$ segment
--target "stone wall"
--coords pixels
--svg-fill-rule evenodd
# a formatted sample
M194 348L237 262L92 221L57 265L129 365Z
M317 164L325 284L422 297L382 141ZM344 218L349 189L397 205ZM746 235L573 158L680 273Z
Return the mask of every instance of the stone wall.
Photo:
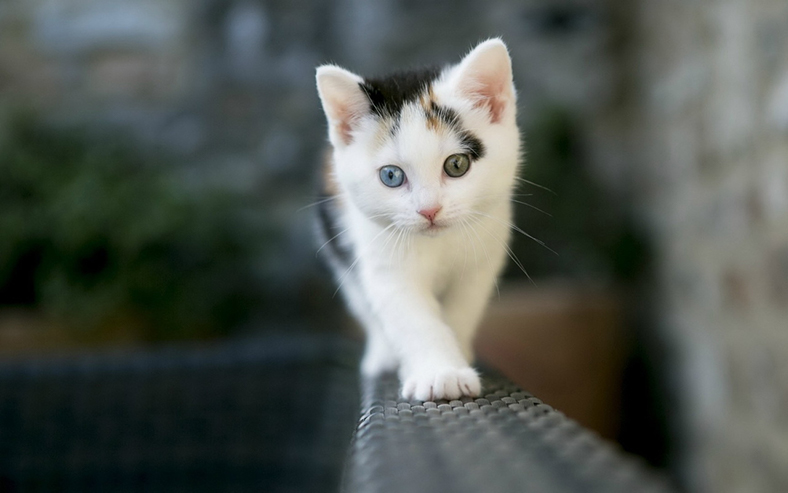
M622 105L614 106L590 133L598 159L605 159L620 193L649 227L657 256L654 314L673 356L664 361L675 394L669 406L681 416L682 454L678 463L692 491L727 492L788 492L788 300L788 4L782 0L732 1L641 1L624 15L627 43L621 59L627 75Z

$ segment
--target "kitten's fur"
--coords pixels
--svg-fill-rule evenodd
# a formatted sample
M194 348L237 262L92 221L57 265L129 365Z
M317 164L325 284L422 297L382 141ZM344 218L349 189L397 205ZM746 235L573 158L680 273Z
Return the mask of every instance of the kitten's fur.
M520 142L516 119L516 98L508 52L500 38L479 43L459 64L445 68L403 73L380 79L366 79L331 64L317 68L317 87L327 119L332 150L324 174L325 201L320 203L318 229L322 247L350 309L367 331L367 346L360 370L366 377L398 369L404 398L423 400L480 395L480 379L471 365L473 336L506 256L511 220L511 195L518 165ZM452 179L444 169L444 159L453 154L467 154L472 164L465 175ZM378 171L387 164L400 167L407 177L400 187L390 188L383 184Z

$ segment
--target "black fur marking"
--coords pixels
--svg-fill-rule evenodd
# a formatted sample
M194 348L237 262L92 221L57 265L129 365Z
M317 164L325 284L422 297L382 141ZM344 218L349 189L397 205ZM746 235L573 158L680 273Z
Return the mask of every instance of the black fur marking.
M406 103L417 100L420 96L440 74L440 70L437 66L423 69L396 73L382 78L369 78L359 85L367 96L370 102L371 111L380 117L396 117Z
M323 201L318 204L317 224L319 236L321 242L326 242L323 248L326 252L329 255L344 268L348 268L352 260L352 252L337 238L333 237L341 232L336 220L336 214L332 200L324 200L329 197L319 197Z
M485 154L485 148L482 142L469 131L463 129L459 116L453 109L441 106L433 102L431 105L431 109L429 117L437 118L447 126L451 128L458 133L462 144L468 152L471 157L475 160L482 158Z
M468 151L471 157L475 160L477 160L483 157L485 153L485 148L482 142L469 131L460 131L460 139L462 144Z
M392 119L393 123L390 129L392 136L399 130L399 121L398 117L403 107L407 103L415 101L428 90L431 84L440 75L440 70L437 66L424 69L397 73L381 78L368 78L359 84L369 100L371 111L379 117ZM439 105L432 101L426 117L437 120L458 133L462 144L474 160L482 158L485 153L485 148L481 141L470 132L463 129L460 118L456 111L450 108Z
M433 117L443 122L447 126L459 131L461 130L460 119L457 113L453 109L441 106L440 106L433 101L431 104L431 111L429 117Z

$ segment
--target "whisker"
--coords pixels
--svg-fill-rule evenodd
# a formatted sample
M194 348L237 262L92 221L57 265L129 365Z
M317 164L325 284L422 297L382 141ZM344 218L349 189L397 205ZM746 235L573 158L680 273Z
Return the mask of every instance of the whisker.
M532 193L511 193L513 194L509 194L509 196L514 197L527 197L534 196L534 194ZM488 198L492 197L497 198L501 198L502 195L499 193L492 193L488 194L484 194L479 196L482 198Z
M489 265L492 263L490 258L484 242L481 238L478 233L473 226L474 224L473 220L477 222L481 220L478 218L472 217L467 219L468 225L470 229L478 239Z
M536 187L547 191L557 196L558 194L549 188L545 186L541 185L529 180L519 177L515 177L515 180L517 180L523 183L525 183Z
M400 242L403 236L404 230L400 229L397 234L397 236L394 243L392 247L392 256L390 262L391 264L393 259L393 255L402 252L397 252L399 245ZM404 257L400 256L400 261L402 261Z
M507 226L517 232L531 239L545 248L550 251L557 256L560 256L557 252L549 247L541 240L527 233L517 226L509 222L504 221L496 217L476 211L472 211L471 213L487 217Z
M317 257L320 251L327 246L330 242L334 240L351 229L350 227L349 227L341 231L329 239L320 246L316 251L315 256ZM369 219L373 219L379 217L385 216L385 214L375 214L377 215L368 216Z
M463 248L464 253L463 270L462 268L461 276L460 280L462 281L464 278L464 273L466 269L467 265L467 245L466 243L464 250ZM466 228L464 222L464 220L461 220L459 224L462 228L463 232L463 236L467 238L470 242L470 238L468 236Z
M483 222L480 221L478 224L489 234L499 241L502 246L504 246L505 250L509 257L515 264L527 277L531 282L533 284L536 286L535 282L528 273L517 256L505 242L501 240L499 236L492 232L484 226Z
M474 261L478 266L479 260L478 262L477 250L475 244L470 236L470 234L468 234L469 243L470 243L473 249L474 255ZM463 219L462 223L464 228L467 224L468 229L473 230L469 223L468 225L468 221L467 219ZM466 250L467 252L467 247Z
M493 264L492 263L487 250L485 244L474 227L474 223L478 223L482 220L477 217L469 217L468 220L468 224L471 230L476 236L479 241L489 265ZM495 286L498 298L500 301L500 291L497 276L494 280L494 286Z
M307 209L321 204L327 202L338 199L340 197L336 196L331 196L333 197L328 197L317 201L307 205L300 208L296 211L297 213Z
M390 248L389 255L389 264L393 264L394 260L394 257L396 249L396 242L399 236L400 232L401 231L397 231L392 233L395 237L394 245ZM388 241L382 245L381 250L387 245Z
M524 205L533 209L547 216L552 217L553 217L552 214L548 213L541 209L533 205L526 202L513 199L510 201L520 204Z
M407 259L409 255L412 236L411 232L407 229L403 229L403 259Z
M317 257L317 256L321 250L329 244L329 243L348 231L351 228L347 228L342 231L341 231L326 241L316 250L315 256Z
M359 254L347 269L338 280L338 286L332 296L336 296L344 282L347 276L362 257L367 253L368 249L375 241L379 237L385 232L394 226L394 222L376 234L365 247L364 249L361 249ZM385 247L392 235L392 233L387 234L387 238L382 247Z
M468 238L470 240L471 246L473 249L473 261L477 264L475 265L479 265L479 256L477 252L476 251L476 244L470 236L470 234L469 233ZM465 223L467 224L469 230L473 232L473 228L468 221L468 219L465 219ZM479 240L479 245L483 247L485 245L480 241Z

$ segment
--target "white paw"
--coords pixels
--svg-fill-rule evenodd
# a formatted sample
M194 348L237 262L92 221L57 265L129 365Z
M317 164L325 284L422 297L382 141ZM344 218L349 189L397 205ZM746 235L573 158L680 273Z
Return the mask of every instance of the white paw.
M456 399L464 395L474 397L481 394L481 383L477 372L469 367L456 368L444 367L442 368L420 369L410 372L402 377L402 397L408 400L415 400L428 401L440 399Z

